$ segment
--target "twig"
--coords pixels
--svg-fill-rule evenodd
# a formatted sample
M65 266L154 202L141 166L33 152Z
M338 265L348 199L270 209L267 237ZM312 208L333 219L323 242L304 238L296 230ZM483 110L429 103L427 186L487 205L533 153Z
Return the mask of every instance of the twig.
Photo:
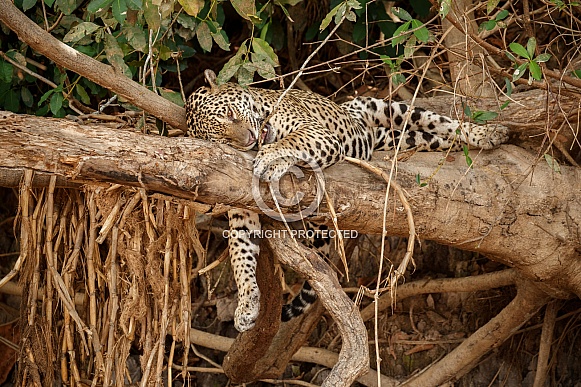
M541 335L537 363L537 367L534 380L533 387L540 387L545 386L545 382L549 371L549 359L550 351L552 346L553 336L557 313L559 308L559 301L554 300L546 305L545 315Z

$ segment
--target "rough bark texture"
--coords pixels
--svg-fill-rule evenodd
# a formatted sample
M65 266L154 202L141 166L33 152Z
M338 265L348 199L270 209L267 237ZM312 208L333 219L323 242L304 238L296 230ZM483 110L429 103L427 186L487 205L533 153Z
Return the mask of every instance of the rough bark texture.
M416 153L405 162L399 162L396 178L407 191L413 208L417 231L420 237L468 250L477 251L518 269L527 277L543 286L555 296L568 297L571 292L581 296L581 263L579 259L581 211L581 173L577 168L562 166L561 173L556 173L546 163L518 147L507 145L490 152L472 152L473 168L468 168L462 155L454 154L437 169L443 155L430 153ZM258 210L251 191L251 154L244 154L227 147L187 138L170 139L122 131L113 132L95 125L80 125L63 120L28 117L5 113L0 116L0 167L5 170L28 168L38 172L56 173L79 183L112 182L141 187L212 205L220 204L245 207ZM334 204L341 229L354 229L369 233L381 233L385 184L357 167L342 163L326 170L326 188ZM407 224L398 203L391 202L386 233L407 236ZM316 186L307 180L294 184L286 177L281 180L281 192L293 192L293 186L304 193L307 199L312 198ZM420 187L415 183L416 173L425 179L437 171L426 187ZM317 219L330 223L325 202ZM262 197L272 206L266 187L261 186ZM391 162L376 162L379 167L389 169Z

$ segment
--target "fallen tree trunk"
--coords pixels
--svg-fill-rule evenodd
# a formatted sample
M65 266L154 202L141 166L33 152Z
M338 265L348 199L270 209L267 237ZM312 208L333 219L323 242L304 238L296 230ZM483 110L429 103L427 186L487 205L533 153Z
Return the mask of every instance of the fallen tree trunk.
M477 251L516 268L556 297L568 297L572 292L581 296L581 263L579 259L581 212L581 176L577 168L562 166L558 174L545 162L514 146L505 146L490 152L471 152L474 165L470 169L461 155L454 155L443 161L440 153L416 153L405 162L398 163L397 181L407 190L413 209L417 232L420 237L467 250ZM40 118L3 113L0 117L0 170L7 171L26 169L63 176L72 182L83 183L108 182L140 187L204 203L217 212L222 205L243 207L259 211L252 193L251 155L238 152L228 147L188 138L169 139L119 130L114 132L97 125L80 125L64 120ZM335 208L340 229L381 234L385 183L354 166L342 163L325 170L326 189ZM386 229L387 234L407 236L408 231L404 212L398 203L392 201L389 205ZM316 185L306 180L296 183L285 177L280 184L281 192L301 191L309 201L315 197ZM327 206L323 201L317 220L331 224ZM267 188L261 184L262 199L273 208ZM423 179L432 176L423 188L415 182L418 174ZM375 162L380 168L390 169L390 162Z

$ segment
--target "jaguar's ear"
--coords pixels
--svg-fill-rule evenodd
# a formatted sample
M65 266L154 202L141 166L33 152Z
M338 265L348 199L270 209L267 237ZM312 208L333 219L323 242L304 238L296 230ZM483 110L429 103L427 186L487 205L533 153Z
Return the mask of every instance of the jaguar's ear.
M218 86L216 82L216 75L213 70L207 69L204 72L205 77L212 90L214 90L218 88Z

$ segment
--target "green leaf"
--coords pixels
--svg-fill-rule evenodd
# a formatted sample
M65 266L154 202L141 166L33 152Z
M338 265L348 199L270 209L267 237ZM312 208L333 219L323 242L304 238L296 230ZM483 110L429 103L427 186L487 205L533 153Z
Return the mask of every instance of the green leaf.
M545 152L544 157L547 163L551 169L557 173L561 174L561 171L559 163L550 155L546 153Z
M113 0L92 0L87 7L87 11L90 13L95 13L101 10L104 10L108 9L111 4L112 4Z
M351 10L347 12L346 18L347 20L352 22L356 22L357 18L357 16L354 11Z
M490 20L479 25L479 32L484 30L489 31L493 30L496 26L496 21L494 20Z
M404 9L400 7L394 7L391 9L394 15L407 22L411 21L412 19L411 15Z
M209 28L211 33L214 34L218 33L218 23L210 20L205 20Z
M252 41L252 48L255 53L259 54L267 59L268 63L272 66L278 66L279 64L278 58L273 49L267 42L259 38L254 38Z
M472 118L476 123L481 124L485 124L488 122L487 121L495 119L498 115L498 113L490 111L476 111L475 113L474 111Z
M272 79L276 77L276 73L274 68L272 64L268 61L260 60L260 56L253 54L253 58L252 62L257 72L262 78L267 79Z
M137 51L145 53L148 49L146 37L146 33L142 27L137 25L133 26L125 26L124 28L128 43Z
M159 10L159 6L153 4L151 0L145 0L144 14L145 19L149 28L150 29L155 31L159 29L161 25L161 16Z
M184 10L188 15L193 16L193 17L198 16L199 12L204 8L205 2L204 0L178 0L178 1Z
M261 22L259 17L256 14L255 0L230 0L233 7L239 15L245 19L250 21L255 24L259 24Z
M23 87L21 90L21 99L24 104L28 107L32 107L34 103L34 98L32 94L28 88L27 87Z
M37 0L23 0L22 3L22 10L25 12L30 9L36 5Z
M509 98L512 94L512 83L509 79L505 77L504 80L505 80L506 90L506 94Z
M407 41L404 47L404 57L407 58L412 58L417 48L417 39L415 35L411 35Z
M227 62L219 73L216 80L218 84L223 84L227 82L237 73L241 66L244 62L244 59L247 53L247 48L244 42L240 47L236 54Z
M193 17L182 13L178 16L177 20L179 24L186 28L194 31L198 23L196 23L196 19Z
M230 51L230 45L227 34L226 33L221 27L218 32L219 33L213 34L212 35L212 39L213 37L215 43L222 49L226 51Z
M63 39L63 42L68 43L76 43L81 39L92 34L100 28L97 24L90 22L81 22L69 30Z
M77 4L76 0L56 0L56 5L60 11L61 11L66 15L71 15L76 8L77 8Z
M500 0L488 0L487 3L486 11L487 15L488 15L494 11L494 10L497 6Z
M469 117L472 117L472 114L471 109L469 105L464 105L464 114Z
M59 93L53 93L50 99L50 109L53 114L54 115L58 115L57 114L62 107L63 102L64 98L62 92L57 92Z
M513 82L521 78L524 74L528 66L528 62L527 62L518 66L514 71L512 80Z
M337 12L334 17L334 21L336 25L340 24L341 20L347 11L347 7L345 3L341 3L338 8Z
M380 59L382 60L384 64L387 64L391 69L393 65L393 62L389 56L385 55L380 55Z
M421 181L421 177L419 173L417 174L416 175L416 183L421 187L427 186L428 183L424 182Z
M164 44L161 44L159 48L159 58L163 61L165 61L172 57L171 56L173 52L169 47Z
M38 103L38 106L42 106L40 105L45 102L48 98L49 97L54 93L56 89L52 89L43 94L43 95L40 99Z
M113 0L112 7L112 12L115 18L118 22L122 24L125 20L127 13L127 7L126 0Z
M109 34L105 34L105 43L104 47L106 55L108 61L116 70L130 78L132 77L131 71L127 65L124 61L124 55L115 37Z
M509 11L507 10L501 10L503 11L499 12L495 18L496 21L500 21L505 19L509 14Z
M535 80L541 80L542 78L542 71L539 65L534 61L530 61L529 66L529 70L532 76Z
M126 0L127 5L129 9L130 9L138 11L142 10L143 6L143 1L141 0Z
M409 29L411 22L408 21L397 28L393 35L392 46L393 47L394 47L406 40L409 35L407 32Z
M196 31L196 36L201 47L205 52L209 52L211 50L213 43L209 25L208 26L209 20L204 23L200 23Z
M419 28L413 32L416 37L419 41L424 43L428 42L429 38L429 32L427 28L418 20L414 19L410 22L413 29Z
M237 74L237 78L240 85L245 86L253 82L254 78L255 68L252 64L247 62L242 65L239 69Z
M521 44L514 42L513 42L509 44L509 48L516 54L524 58L530 59L530 57L527 51Z
M330 23L337 12L340 6L341 5L338 5L329 12L322 21L320 27L319 26L319 31L322 31L327 28L327 27Z
M547 53L542 53L533 60L538 63L543 63L548 61L551 57L551 55Z
M78 83L77 83L75 87L75 89L82 103L83 102L85 104L90 104L90 98L84 87Z
M441 18L445 18L449 12L451 8L451 1L453 0L441 0L439 9L438 11Z
M581 79L581 69L577 70L573 70L571 74L576 77L580 79Z
M182 107L184 106L184 102L182 98L181 93L171 90L162 88L159 88L158 91L159 91L161 96L167 100L168 100Z
M401 73L396 73L391 75L392 82L394 86L396 86L400 84L405 84L406 82L406 77Z
M463 151L467 165L468 165L468 167L472 168L473 161L470 156L469 153L469 149L467 145L463 145Z
M0 59L0 82L9 83L12 81L13 71L13 66L9 63L5 61L2 59Z
M509 52L510 51L505 51L506 56L508 57L511 62L516 62L516 57Z
M535 53L536 43L536 39L533 37L531 37L527 42L527 48L528 58L531 59L534 57Z

